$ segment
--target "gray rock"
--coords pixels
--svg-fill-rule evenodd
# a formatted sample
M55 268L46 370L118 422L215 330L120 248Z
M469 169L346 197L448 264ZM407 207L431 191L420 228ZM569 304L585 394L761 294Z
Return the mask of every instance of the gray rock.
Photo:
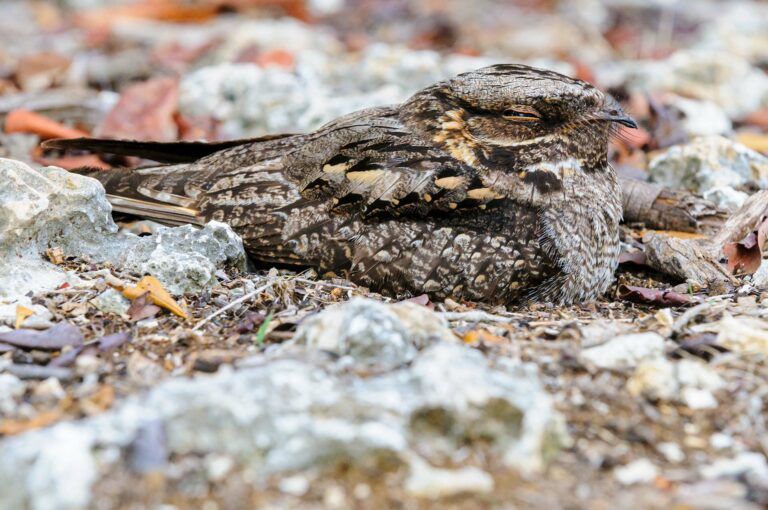
M731 120L723 109L713 101L697 100L676 96L669 99L667 104L682 114L682 125L684 130L689 137L721 135L728 135L732 133L733 129Z
M648 484L655 480L659 474L659 468L647 458L640 458L626 465L619 467L614 470L614 477L621 485Z
M696 45L697 48L717 51L739 56L756 63L768 61L768 5L758 2L734 2L728 4L725 10L722 5L714 4L718 15L709 17L707 29L700 31L701 39Z
M212 220L201 229L189 225L171 228L160 227L153 236L127 238L130 246L121 253L111 255L108 260L125 269L140 274L150 274L158 278L170 293L175 294L198 292L211 286L216 282L215 272L220 268L231 267L244 270L246 261L242 240L228 225Z
M60 247L70 254L78 254L95 251L106 235L113 234L118 230L110 216L111 208L106 200L104 190L97 181L72 174L57 168L45 168L38 171L21 162L0 158L0 181L4 183L0 190L0 296L24 295L28 292L54 288L67 280L76 281L74 277L42 259L40 254L50 247Z
M410 472L404 488L407 493L414 496L423 498L436 499L464 493L471 493L480 494L493 492L494 486L494 481L491 475L473 466L468 466L460 469L452 470L434 468L421 459L417 457L410 462Z
M16 315L18 306L23 306L33 311L35 313L26 319L23 324L26 329L46 329L52 325L51 320L54 316L45 306L38 304L33 304L30 298L23 296L22 299L9 303L4 303L5 300L0 297L0 325L14 326L16 321Z
M416 51L400 45L372 44L355 56L343 55L335 42L328 42L322 32L312 31L296 21L249 25L229 34L214 61L232 61L244 47L254 44L260 48L270 48L275 40L279 40L281 49L287 49L296 55L296 69L288 70L279 67L224 63L203 67L186 75L180 85L179 111L190 117L212 117L220 122L220 128L225 137L237 138L277 132L308 132L339 116L363 108L402 102L418 89L458 73L495 63L495 60L453 55L444 57L433 51ZM292 39L294 48L285 48L281 44ZM281 32L283 26L288 32L297 34L292 38ZM279 36L269 37L269 34L279 33ZM349 76L358 78L350 81Z
M50 248L61 248L65 255L78 257L96 262L111 262L119 267L142 274L153 274L173 293L195 292L215 283L214 273L219 268L229 266L244 268L245 258L241 240L228 226L214 221L199 230L190 226L163 229L156 236L144 237L117 233L117 227L111 219L111 208L99 181L52 167L36 170L18 161L0 159L0 179L4 184L0 191L0 297L18 298L27 293L55 288L65 281L77 284L78 278L43 259L41 253Z
M7 416L13 416L18 405L16 400L23 396L27 387L27 383L16 376L8 373L0 373L0 415Z
M348 302L327 308L323 312L304 320L298 329L292 344L329 351L341 356L348 355L364 369L376 368L386 370L391 370L412 361L418 350L436 341L451 341L457 339L448 328L445 320L425 307L409 302L387 305L370 299L356 298Z
M652 180L672 189L676 189L682 187L701 194L706 198L714 201L717 205L731 209L736 209L745 201L748 195L733 188L754 182L764 188L768 186L768 158L740 144L719 136L698 137L687 144L671 147L651 160L649 164L649 173Z
M664 352L664 339L659 334L652 332L629 334L616 337L604 343L582 350L581 357L600 368L617 369L633 367L643 360L652 359L662 356Z
M692 409L700 409L713 408L717 406L717 401L713 393L724 388L726 384L713 368L701 362L690 360L682 360L674 362L662 357L642 361L637 367L634 373L627 383L627 390L635 396L642 396L652 399L682 402Z
M763 262L756 272L752 276L752 284L756 287L760 289L768 289L768 263Z
M757 481L768 482L768 461L764 454L755 452L744 452L731 459L719 459L708 465L704 466L700 469L702 476L707 479L730 478L744 477L751 480Z
M124 297L122 293L112 288L108 288L90 301L96 308L105 313L113 313L119 315L126 315L131 303L128 299Z
M631 88L647 91L661 91L672 92L682 96L716 103L732 118L740 118L768 104L768 76L741 57L725 52L702 50L679 51L667 59L662 61L628 62L621 64L623 79Z
M734 317L729 314L724 314L723 318L718 322L716 326L718 333L717 344L739 353L760 353L763 355L768 355L768 321L746 315Z
M493 483L480 469L466 465L466 449L480 443L493 461L527 472L539 469L565 439L560 416L553 410L551 399L543 389L534 366L504 358L493 359L457 342L437 342L416 353L410 365L382 374L361 378L332 364L311 345L254 357L245 369L223 369L213 376L192 378L182 377L161 381L145 395L132 396L118 406L98 416L8 438L0 442L0 479L10 481L0 493L0 507L71 508L88 504L83 492L94 483L93 470L100 451L119 449L124 453L111 461L130 465L129 448L145 426L162 426L169 459L192 452L199 458L231 459L225 470L248 467L260 476L320 469L342 460L355 463L384 457L412 470L408 490L428 497L446 492L445 481L451 479L463 490L487 492ZM450 473L438 468L448 462L453 465ZM51 440L62 446L50 449ZM58 507L46 502L59 501Z

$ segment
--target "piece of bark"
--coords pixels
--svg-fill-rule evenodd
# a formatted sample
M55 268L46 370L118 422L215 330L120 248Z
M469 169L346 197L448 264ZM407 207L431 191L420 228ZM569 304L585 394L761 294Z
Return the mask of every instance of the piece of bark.
M700 286L709 288L710 292L723 293L738 283L718 261L718 253L707 241L690 239L682 239L658 233L647 233L643 238L644 248L649 266L658 271L688 282L694 282Z
M620 176L619 180L622 190L622 199L624 214L624 221L628 223L643 223L648 229L667 230L701 233L707 235L713 235L721 229L727 218L727 212L717 207L710 202L685 191L669 191L658 185L635 179Z
M745 202L740 209L733 214L725 223L722 228L713 238L712 243L721 249L727 244L741 241L743 239L756 228L761 217L768 214L768 190L764 190L751 195Z

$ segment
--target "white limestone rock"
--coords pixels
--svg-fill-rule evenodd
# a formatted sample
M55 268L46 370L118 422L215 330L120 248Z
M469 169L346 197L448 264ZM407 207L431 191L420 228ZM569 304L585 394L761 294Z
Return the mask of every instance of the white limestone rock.
M749 195L733 188L753 182L764 188L768 186L768 158L750 149L743 145L720 136L697 137L689 143L672 147L652 159L649 163L649 173L652 180L672 189L685 188L701 194L718 205L733 210L739 207Z

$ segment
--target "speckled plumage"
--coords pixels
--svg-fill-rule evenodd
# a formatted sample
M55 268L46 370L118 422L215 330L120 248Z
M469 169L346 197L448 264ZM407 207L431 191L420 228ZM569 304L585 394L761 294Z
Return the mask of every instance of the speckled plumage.
M615 174L607 162L607 144L613 122L634 125L612 98L583 82L548 71L517 65L498 65L466 73L420 91L402 105L366 109L342 117L309 134L279 136L210 145L79 140L58 142L57 147L89 148L105 152L141 155L172 164L94 174L104 183L115 209L171 222L203 223L213 219L229 223L243 238L249 254L257 261L310 267L342 275L371 288L393 294L423 294L503 303L528 299L568 303L593 299L609 287L619 252L618 229L621 213L621 195Z

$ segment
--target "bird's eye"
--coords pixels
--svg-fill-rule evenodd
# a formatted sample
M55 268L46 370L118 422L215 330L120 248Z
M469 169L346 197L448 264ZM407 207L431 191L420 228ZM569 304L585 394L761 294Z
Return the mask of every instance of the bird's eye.
M537 121L541 119L540 115L536 112L529 108L512 108L504 111L502 116L507 120L523 122Z

